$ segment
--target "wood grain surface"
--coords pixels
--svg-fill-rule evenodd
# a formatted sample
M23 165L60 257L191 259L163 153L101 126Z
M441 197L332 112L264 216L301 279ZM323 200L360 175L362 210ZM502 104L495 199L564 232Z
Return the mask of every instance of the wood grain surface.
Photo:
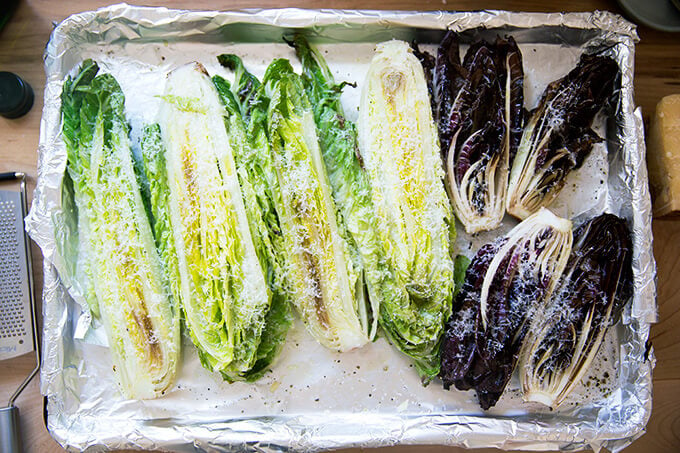
M30 190L32 194L35 181L44 76L42 54L54 25L71 14L104 6L108 2L77 0L54 1L46 0L29 0L21 2L12 19L0 33L0 71L14 71L31 84L36 94L34 107L25 117L14 120L0 119L0 171L23 171L30 176ZM680 219L654 220L654 251L658 268L658 289L659 323L652 328L652 340L657 360L654 376L654 397L653 410L646 434L625 451L630 452L655 453L680 451L680 327ZM578 11L607 10L622 13L614 0L576 0L568 2L533 0L480 1L430 0L348 0L323 3L307 0L292 2L272 0L252 1L215 1L201 0L170 2L127 0L133 4L162 5L180 8L222 10L250 7L287 7L365 9L440 10L503 9L517 11ZM641 40L637 47L635 71L635 95L646 122L659 99L667 94L680 93L680 34L658 32L642 26L638 30ZM18 400L25 450L31 452L56 452L62 450L51 438L43 423L43 398L39 393L38 379L34 379ZM32 367L30 356L0 364L0 406ZM39 301L42 285L42 263L40 251L33 247L36 296ZM461 452L465 449L437 447L394 447L396 452Z

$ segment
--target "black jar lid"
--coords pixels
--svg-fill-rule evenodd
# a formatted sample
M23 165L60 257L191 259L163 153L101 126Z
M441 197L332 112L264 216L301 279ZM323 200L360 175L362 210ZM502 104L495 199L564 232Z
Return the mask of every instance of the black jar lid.
M16 75L10 72L0 72L0 115L9 118L16 118L25 114L31 109L34 99L33 91L29 84Z

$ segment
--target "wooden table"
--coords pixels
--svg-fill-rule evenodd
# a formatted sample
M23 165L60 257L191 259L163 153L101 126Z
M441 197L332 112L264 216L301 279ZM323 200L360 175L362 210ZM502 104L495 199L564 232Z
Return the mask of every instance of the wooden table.
M23 171L30 175L30 192L34 190L43 91L45 82L42 54L54 24L71 14L104 6L104 1L69 0L65 1L29 0L21 3L10 23L0 33L0 70L16 72L32 85L36 95L34 107L27 116L14 120L0 119L0 171ZM626 451L647 453L680 451L680 328L680 242L680 219L654 220L654 248L658 269L658 289L659 323L652 328L652 339L657 359L654 375L654 399L653 410L646 434ZM670 93L680 93L680 34L658 32L645 27L639 27L640 41L636 54L635 89L637 103L641 106L646 122L660 98ZM342 0L329 2L323 7L372 9L429 10L503 9L518 11L586 11L598 9L622 13L614 0L577 0L568 2L532 0L480 1L436 0L392 0L376 1ZM16 403L20 409L25 450L33 452L54 452L62 450L51 438L43 423L43 400L38 388L38 379L34 379ZM310 0L292 2L265 0L258 2L243 0L222 1L194 0L165 5L181 8L204 9L233 9L247 7L279 7L290 6L314 8L322 5ZM31 368L30 357L9 362L0 366L0 396L9 395ZM37 300L40 300L42 285L42 263L40 250L34 247L33 253ZM436 447L398 447L403 452L416 450L420 452L459 451L464 449ZM131 3L159 5L164 2L127 0Z

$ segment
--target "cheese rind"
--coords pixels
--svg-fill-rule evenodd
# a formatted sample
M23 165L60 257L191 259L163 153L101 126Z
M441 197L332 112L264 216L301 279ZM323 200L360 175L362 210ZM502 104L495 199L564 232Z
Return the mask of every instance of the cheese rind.
M650 185L653 201L653 215L657 217L673 213L680 214L680 94L674 94L663 98L657 105L655 115L652 120L648 141L647 158Z

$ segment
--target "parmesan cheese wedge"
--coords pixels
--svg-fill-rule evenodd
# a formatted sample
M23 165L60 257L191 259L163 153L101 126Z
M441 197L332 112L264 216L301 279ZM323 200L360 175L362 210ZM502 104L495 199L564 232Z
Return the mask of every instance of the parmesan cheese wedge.
M647 159L650 185L653 201L653 215L657 217L673 213L680 215L680 94L674 94L663 98L657 105L655 115L652 120L648 141Z

